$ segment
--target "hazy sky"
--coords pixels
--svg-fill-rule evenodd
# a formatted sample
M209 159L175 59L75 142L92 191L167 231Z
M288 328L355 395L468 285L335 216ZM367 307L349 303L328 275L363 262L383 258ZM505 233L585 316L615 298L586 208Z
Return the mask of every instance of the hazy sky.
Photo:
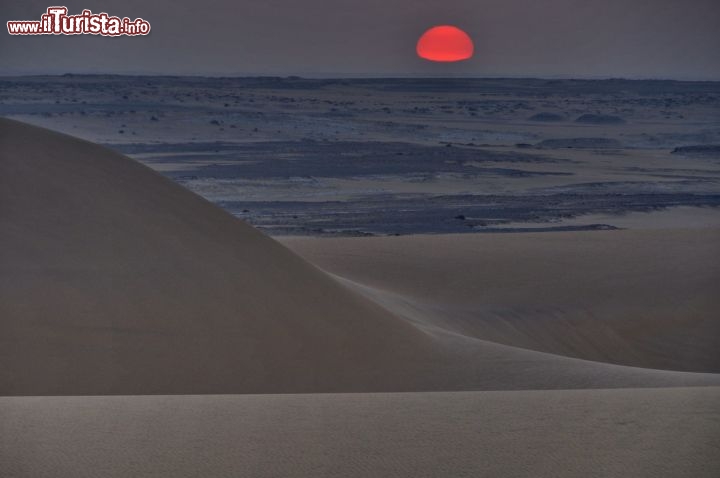
M391 76L494 76L651 77L720 80L720 0L253 0L100 0L51 2L35 0L0 0L4 33L0 36L0 74L87 72L220 75ZM58 4L67 6L71 14L79 14L83 8L131 18L142 17L150 22L153 30L148 37L50 36L9 36L4 24L9 20L38 20L48 6ZM454 24L466 30L475 42L475 58L458 64L434 64L415 57L415 42L425 29L435 24Z

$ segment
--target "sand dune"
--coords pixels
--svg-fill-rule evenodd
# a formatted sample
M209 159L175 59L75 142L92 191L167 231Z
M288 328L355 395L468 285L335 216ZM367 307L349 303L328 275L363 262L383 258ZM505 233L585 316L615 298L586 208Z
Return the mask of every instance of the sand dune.
M673 373L594 363L500 345L411 321L352 290L244 223L138 163L90 143L15 122L2 119L0 148L0 262L3 268L0 291L0 395L155 394L337 392L526 389L702 385L720 384L720 375Z
M418 236L405 237L322 239L288 238L283 241L297 252L328 271L364 286L356 288L385 305L417 320L471 336L515 346L586 359L662 369L720 372L720 323L717 319L720 308L720 229L607 231L528 234Z
M136 162L92 144L3 119L1 126L0 204L2 283L0 314L2 318L2 362L0 394L18 394L202 392L239 390L281 391L386 386L401 378L396 369L393 382L387 382L378 372L421 357L433 346L428 336L343 287L261 233Z
M34 478L246 476L261 477L365 477L369 476L458 477L530 476L535 477L716 477L720 462L717 422L720 418L720 388L673 389L359 394L115 397L34 397L0 398L0 420L4 427L0 439L0 476L30 476Z

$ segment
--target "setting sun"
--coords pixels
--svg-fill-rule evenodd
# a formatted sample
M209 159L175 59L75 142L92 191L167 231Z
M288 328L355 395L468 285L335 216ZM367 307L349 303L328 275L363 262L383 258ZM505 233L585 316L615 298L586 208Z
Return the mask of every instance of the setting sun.
M418 41L416 49L419 57L432 61L443 62L455 62L469 59L473 56L474 48L473 42L467 33L457 27L448 25L434 26L428 30L422 35Z

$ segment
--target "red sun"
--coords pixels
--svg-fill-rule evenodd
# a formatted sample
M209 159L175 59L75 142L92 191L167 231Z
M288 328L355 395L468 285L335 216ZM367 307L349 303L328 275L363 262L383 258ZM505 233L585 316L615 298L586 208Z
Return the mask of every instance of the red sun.
M473 56L474 48L473 42L467 33L457 27L448 25L434 26L428 30L422 35L418 41L416 49L418 56L431 61L444 62L454 62L468 59Z

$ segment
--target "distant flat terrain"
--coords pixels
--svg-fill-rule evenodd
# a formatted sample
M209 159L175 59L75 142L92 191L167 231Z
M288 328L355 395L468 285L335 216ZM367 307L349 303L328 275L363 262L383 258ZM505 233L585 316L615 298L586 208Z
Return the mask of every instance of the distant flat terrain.
M101 143L141 161L271 235L356 236L431 233L483 233L599 230L677 225L678 207L682 217L700 218L705 225L720 227L720 164L716 155L720 144L720 82L598 80L470 79L345 79L68 76L0 78L0 114Z

